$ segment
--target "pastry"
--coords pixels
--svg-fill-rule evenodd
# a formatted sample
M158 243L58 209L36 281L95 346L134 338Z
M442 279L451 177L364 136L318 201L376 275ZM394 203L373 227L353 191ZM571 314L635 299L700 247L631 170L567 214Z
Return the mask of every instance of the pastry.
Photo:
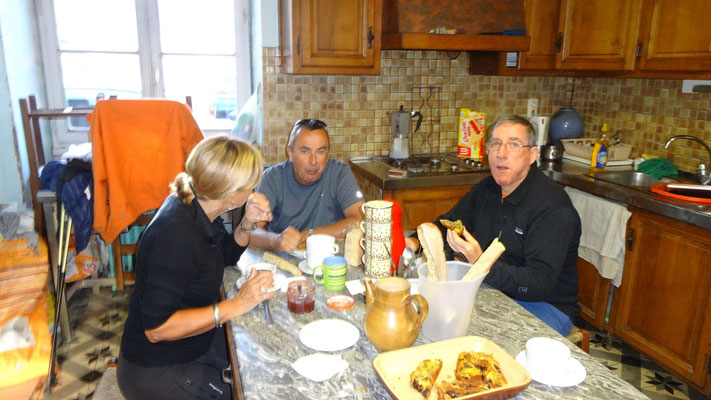
M452 221L445 219L440 219L439 222L447 229L453 230L457 235L462 235L464 228L463 224L462 224L461 220L453 221Z
M505 246L496 237L493 242L489 246L477 260L462 278L462 280L471 280L475 279L488 271L494 263L505 250Z
M302 273L297 266L280 257L275 254L265 250L263 257L264 262L275 264L277 268L290 273L294 276L301 276Z
M411 373L410 378L411 386L427 399L430 393L442 367L442 361L438 359L431 360L427 359L420 362L414 371Z

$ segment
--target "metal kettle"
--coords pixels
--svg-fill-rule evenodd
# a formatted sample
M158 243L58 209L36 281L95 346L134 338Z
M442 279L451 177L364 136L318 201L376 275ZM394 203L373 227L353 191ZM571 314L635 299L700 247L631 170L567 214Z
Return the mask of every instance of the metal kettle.
M404 111L404 106L400 105L399 111L390 111L386 113L390 119L392 136L392 140L390 152L390 158L402 160L409 158L409 139L408 137L413 116L414 117L418 117L414 132L416 132L420 127L423 117L420 112L412 111Z
M409 134L412 117L418 117L414 132L416 132L420 127L423 117L419 111L404 111L404 106L400 105L399 111L390 111L386 112L390 120L393 137L405 137Z

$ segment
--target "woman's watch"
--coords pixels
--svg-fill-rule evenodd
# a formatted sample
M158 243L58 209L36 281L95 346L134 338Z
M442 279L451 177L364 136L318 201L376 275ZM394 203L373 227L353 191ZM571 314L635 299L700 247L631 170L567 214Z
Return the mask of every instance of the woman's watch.
M314 228L309 228L308 231L308 236L312 236L314 233Z

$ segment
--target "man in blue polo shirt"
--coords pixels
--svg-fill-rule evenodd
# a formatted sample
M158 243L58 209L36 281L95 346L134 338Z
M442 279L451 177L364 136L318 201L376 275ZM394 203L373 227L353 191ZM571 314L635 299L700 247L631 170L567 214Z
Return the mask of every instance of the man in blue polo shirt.
M274 218L268 223L259 224L251 236L250 247L270 249L286 252L291 252L312 233L330 234L338 238L344 238L350 225L359 222L362 218L360 209L363 203L363 197L352 172L345 163L328 158L330 145L327 126L324 122L313 119L302 119L297 121L291 131L287 147L288 160L267 169L257 190L268 197Z

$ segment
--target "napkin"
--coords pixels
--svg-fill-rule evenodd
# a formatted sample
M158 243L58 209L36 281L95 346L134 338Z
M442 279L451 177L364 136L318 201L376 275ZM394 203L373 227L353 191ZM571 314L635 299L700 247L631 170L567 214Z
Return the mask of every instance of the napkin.
M303 376L317 382L321 382L329 379L337 374L346 370L349 366L348 362L342 359L340 355L334 355L322 353L314 353L300 358L291 365L294 370Z

